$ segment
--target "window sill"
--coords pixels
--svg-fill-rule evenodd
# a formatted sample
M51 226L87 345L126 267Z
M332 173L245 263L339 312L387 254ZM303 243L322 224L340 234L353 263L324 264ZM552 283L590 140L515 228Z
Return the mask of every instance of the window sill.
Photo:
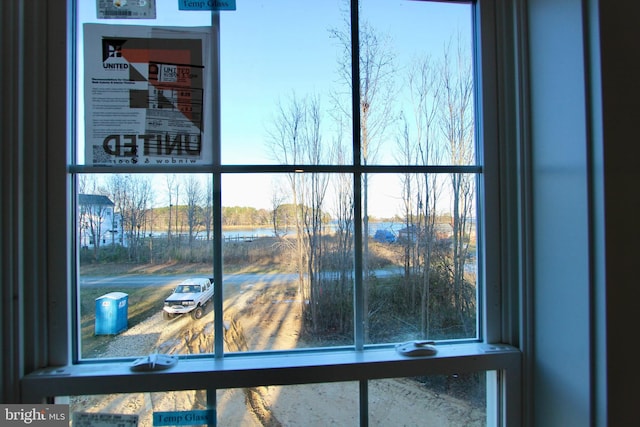
M177 365L165 371L149 372L133 372L129 369L130 361L84 363L57 368L53 367L39 370L25 376L22 380L23 402L41 402L45 397L98 394L234 388L268 385L286 385L418 376L424 375L496 370L519 371L521 355L518 349L507 345L472 344L439 345L437 355L421 357L408 357L400 355L392 348L374 348L361 351L322 351L251 355L242 356L231 355L218 359L206 357L180 359Z

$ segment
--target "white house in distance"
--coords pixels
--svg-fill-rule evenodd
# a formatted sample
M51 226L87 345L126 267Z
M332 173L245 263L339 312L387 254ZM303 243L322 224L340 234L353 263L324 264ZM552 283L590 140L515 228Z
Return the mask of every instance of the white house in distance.
M106 196L102 195L84 194L78 194L78 201L79 210L78 215L78 222L80 242L80 247L96 249L104 245L125 245L124 234L122 228L122 219L120 214L114 211L115 204Z

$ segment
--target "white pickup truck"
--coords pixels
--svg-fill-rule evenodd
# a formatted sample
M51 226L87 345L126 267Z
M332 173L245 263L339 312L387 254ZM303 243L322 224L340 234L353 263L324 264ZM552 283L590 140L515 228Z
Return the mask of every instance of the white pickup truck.
M169 320L180 314L191 313L192 319L200 319L204 314L204 309L211 300L214 293L213 278L198 277L188 279L179 284L174 290L172 294L164 300L163 315L164 319Z

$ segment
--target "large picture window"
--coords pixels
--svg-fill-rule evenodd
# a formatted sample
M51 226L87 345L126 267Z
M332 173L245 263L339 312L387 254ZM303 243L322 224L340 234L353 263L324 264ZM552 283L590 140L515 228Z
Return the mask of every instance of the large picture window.
M36 377L31 396L68 396L75 411L102 411L112 402L136 401L135 410L114 402L119 411L150 419L150 413L170 408L215 409L229 419L257 418L263 423L279 411L284 420L296 401L339 395L333 420L336 424L389 424L387 409L397 405L388 394L410 394L423 403L406 421L420 418L465 425L492 425L504 416L504 372L518 369L516 350L494 343L500 340L499 230L490 215L499 211L496 178L495 122L490 124L484 78L494 79L496 71L482 59L481 43L495 36L480 23L490 19L477 2L348 0L309 2L291 0L237 2L236 10L210 11L179 10L180 2L155 0L151 17L122 2L118 13L101 11L103 2L71 2L74 61L68 175L70 186L70 351L65 390ZM177 368L146 375L151 381L129 382L131 362L152 354L177 356ZM397 344L433 342L436 355L413 357L396 351ZM429 399L447 395L446 411L438 411ZM92 379L106 375L106 384Z
M481 167L476 160L477 138L475 121L471 5L403 1L392 7L386 2L363 1L354 26L348 2L324 2L311 8L293 0L277 6L242 5L237 11L219 13L213 23L220 40L201 38L220 45L202 51L216 58L200 58L200 52L178 53L187 42L167 37L166 23L182 24L186 39L211 18L211 12L169 11L176 6L157 2L157 19L141 22L152 30L131 29L132 20L96 20L95 4L80 7L78 29L84 25L84 42L108 48L99 58L101 70L91 73L91 60L79 54L77 63L86 65L78 74L78 116L77 154L82 173L76 176L79 271L79 360L110 356L102 347L116 346L120 356L138 356L162 348L186 329L209 342L196 352L214 353L213 339L214 299L222 302L221 319L238 330L238 342L227 342L227 351L289 350L298 348L384 344L413 340L479 340L481 308L477 302L483 283L477 278L478 218L476 187L481 180ZM105 321L94 306L95 299L111 292L126 293L130 326L113 334L97 334L94 325ZM210 300L188 292L176 303L175 287L195 277L214 278L217 265L221 282ZM189 129L201 122L202 153L220 153L186 164L178 126ZM190 58L204 68L180 70L193 76L185 82L171 78L171 65L162 65L164 56ZM136 346L119 346L119 339L144 334L163 334L161 339ZM97 134L102 146L81 150ZM206 120L192 112L198 107L216 118ZM92 173L106 156L109 170ZM118 78L110 80L116 65L126 69ZM131 136L140 120L146 134ZM179 93L200 88L199 96ZM213 193L219 188L221 197L218 206Z

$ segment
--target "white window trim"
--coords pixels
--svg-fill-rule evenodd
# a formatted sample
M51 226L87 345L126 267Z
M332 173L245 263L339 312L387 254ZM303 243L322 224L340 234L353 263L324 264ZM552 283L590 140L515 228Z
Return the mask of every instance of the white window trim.
M184 357L171 370L148 373L135 373L129 370L130 361L103 361L42 369L27 376L23 381L23 399L28 402L40 402L51 396L81 395L192 390L207 390L211 395L215 390L275 385L290 385L354 381L366 382L370 380L487 371L487 382L499 384L495 394L500 394L500 405L488 398L487 420L495 420L495 425L518 425L520 416L520 399L517 391L520 387L521 369L521 353L517 348L507 345L492 345L472 343L439 346L436 356L411 358L399 355L394 348L367 349L362 351L346 350L326 350L293 353L267 352L257 355L228 356L217 359L212 357L192 358Z
M399 356L390 348L370 348L347 350L325 349L311 352L290 352L285 359L278 352L254 355L184 358L173 371L139 374L130 372L125 362L108 360L91 363L74 364L71 356L70 311L72 296L71 266L58 262L63 256L71 260L72 236L60 228L60 224L71 224L70 203L59 203L70 198L71 190L67 168L73 153L66 153L66 163L62 166L60 154L49 157L49 188L53 190L47 198L59 197L51 206L68 208L50 210L47 224L49 261L47 267L49 298L47 302L49 325L41 351L47 354L47 368L34 370L23 378L21 384L23 401L41 401L54 396L73 394L102 394L106 392L157 391L167 390L166 376L171 375L171 389L205 389L215 383L217 388L240 387L274 384L299 384L340 381L365 381L370 379L481 370L501 372L497 381L501 402L497 424L510 425L520 418L521 353L516 347L501 346L495 351L480 343L441 345L436 356L423 359L406 359ZM519 284L518 269L506 265L505 246L522 254L520 224L517 214L519 201L512 200L505 206L499 204L514 187L506 188L505 177L496 175L505 162L505 154L497 152L497 144L486 144L496 148L493 152L485 152L481 161L484 165L484 188L494 188L500 191L483 193L487 205L502 206L499 212L485 212L485 234L498 233L502 239L485 239L487 252L501 255L484 258L485 291L481 298L485 309L482 321L484 341L490 343L508 342L517 345L519 324L517 312ZM477 110L484 113L477 121L483 125L478 131L486 141L519 141L516 128L518 104L513 72L509 70L519 48L504 41L498 46L497 39L510 40L493 32L497 28L502 35L518 35L516 12L502 2L480 0L474 16L485 30L478 39L476 49L483 51L481 69L478 76L496 75L496 82L484 80L478 106L503 106L498 112L485 107ZM71 64L69 60L66 67L51 68L48 77L50 86L57 89L48 101L48 114L59 118L72 109L66 102L74 88L67 77ZM67 45L73 6L68 1L67 9L58 7L56 13L46 9L50 49ZM48 122L50 140L67 141L74 126L69 119ZM510 176L515 176L515 157L506 161ZM59 236L66 238L66 250L60 251ZM500 217L512 218L510 224L500 224ZM145 375L145 381L130 381L136 375ZM512 124L499 129L497 123L501 120ZM491 67L503 66L497 73ZM257 365L261 375L255 375Z

